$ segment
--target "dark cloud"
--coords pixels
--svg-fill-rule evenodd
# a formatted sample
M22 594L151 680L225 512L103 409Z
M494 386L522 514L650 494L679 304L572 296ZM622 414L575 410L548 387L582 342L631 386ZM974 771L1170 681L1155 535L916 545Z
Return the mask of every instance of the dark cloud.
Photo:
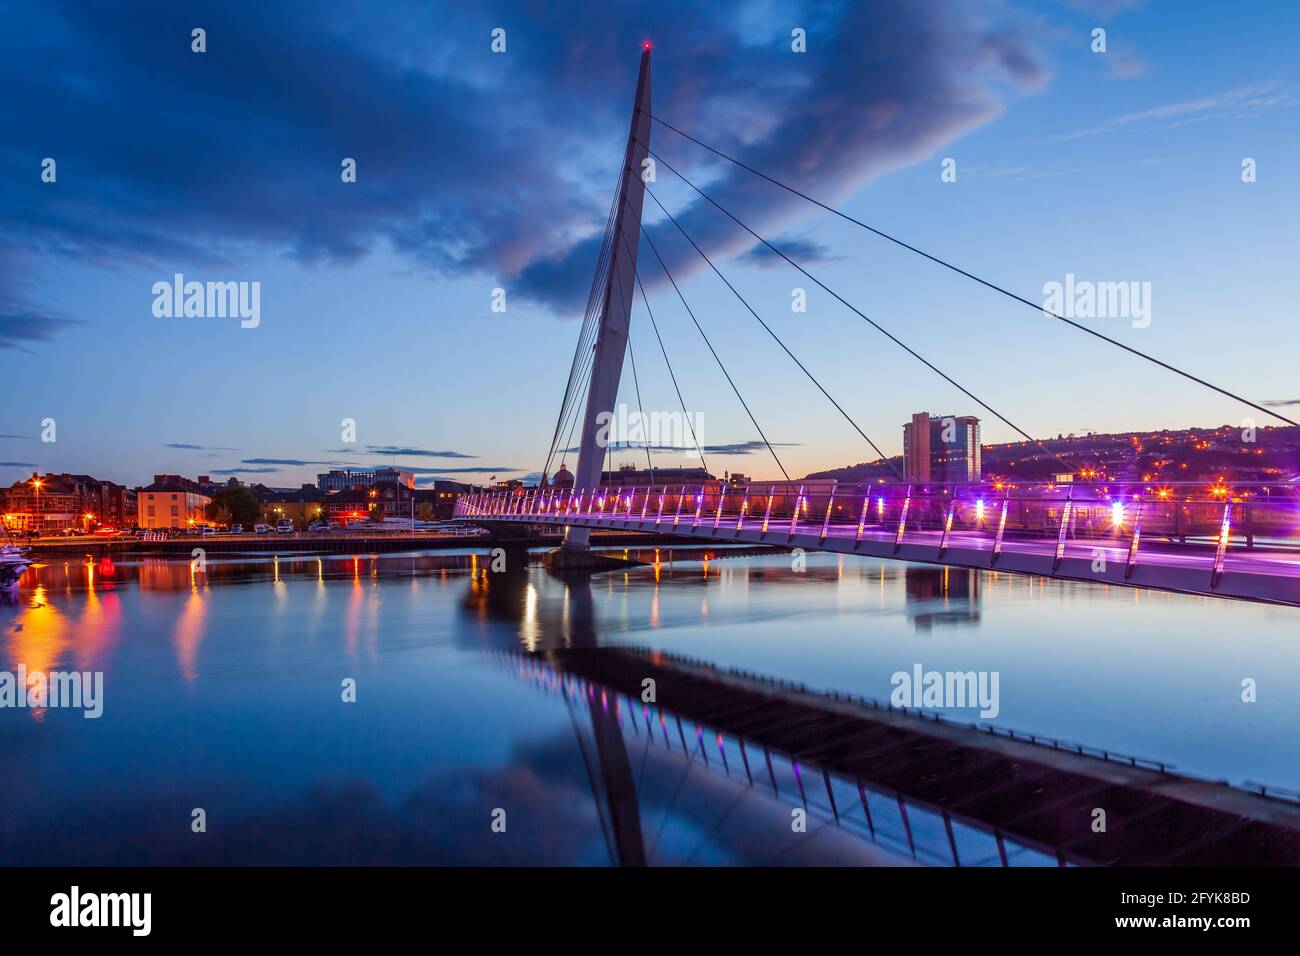
M40 467L37 464L28 462L0 462L0 467L11 467L34 468Z
M407 467L401 469L419 475L479 474L502 474L519 472L521 469L509 466L487 466L483 467L435 468Z
M790 53L788 24L760 10L673 0L644 6L575 3L526 5L503 18L468 3L439 8L435 24L423 3L335 4L142 0L125 6L53 2L25 8L0 39L0 124L5 129L0 190L7 231L26 249L83 262L224 263L283 253L303 262L351 262L378 248L392 249L433 273L479 273L566 316L581 313L625 137L641 38L655 35L655 111L769 172L833 201L880 174L916 161L998 114L1007 95L1040 88L1046 75L1026 38L959 3L909 0L821 5L804 15L810 52ZM656 127L653 145L762 233L775 233L810 210L769 184L706 161L707 155ZM707 252L734 256L754 241L702 201L681 201L662 169L657 191ZM67 325L23 299L0 305L0 347L48 338ZM672 269L694 268L693 255L661 227L652 227ZM509 53L493 56L487 38L499 19L508 26ZM58 184L39 183L39 159L48 155L59 161ZM208 30L208 53L190 52L190 29L199 22ZM357 158L358 183L340 183L340 159Z
M183 450L225 451L234 451L238 449L221 446L208 446L200 444L191 443L169 442L162 447Z
M331 461L319 461L292 459L264 458L250 458L241 460L242 464L249 465L269 465L292 466L322 465L327 466L347 466L351 463Z
M429 450L388 445L367 445L367 454L390 456L408 456L454 458L462 459L473 458L477 456L456 451L442 450Z
M1300 405L1300 398L1295 399L1275 400L1265 400L1262 404L1269 407L1283 407Z
M41 304L41 297L31 278L30 267L35 258L19 247L7 241L0 241L0 348L29 352L28 344L51 341L58 333L77 325L79 321L65 316ZM4 155L4 146L0 144L0 158ZM5 193L0 186L0 204ZM0 118L4 111L0 106Z
M509 274L592 218L561 170L561 142L541 151L543 127L530 104L543 94L536 78L513 73L518 56L493 58L474 7L440 16L433 32L425 4L400 4L379 18L364 4L201 2L182 8L164 0L145 0L119 9L56 2L31 13L0 42L4 152L16 169L1 186L7 221L28 247L113 262L124 256L216 262L237 260L257 250L287 253L305 262L348 262L386 242L436 270L478 269ZM47 154L58 159L59 181L40 184L38 160ZM189 32L196 22L206 25L208 53L191 53ZM424 51L401 49L415 30L439 41ZM358 183L340 183L340 160L357 159ZM449 62L439 63L448 40L454 43ZM32 176L18 176L19 163L32 164ZM520 22L517 44L524 46L528 27Z
M789 53L787 30L773 28L770 46L746 48L744 57L735 56L735 25L712 24L705 39L679 51L657 46L655 114L705 140L768 174L832 203L877 176L921 159L1000 113L1006 87L1031 92L1044 86L1048 76L1033 48L1018 31L997 24L977 25L966 4L890 1L822 7L809 33L810 52L801 56ZM771 235L811 211L807 203L733 166L718 166L709 154L656 124L651 135L651 148L760 234ZM711 256L737 253L753 245L753 238L703 199L670 199L674 176L661 161L657 184L650 187L691 237ZM539 260L521 272L522 291L564 310L583 298L601 238L594 235L568 249L563 257ZM700 259L669 224L648 227L670 270L684 272L700 267ZM646 198L646 222L657 218L655 201ZM698 20L700 13L674 9L672 16ZM649 266L645 274L657 278L658 266Z
M768 447L762 440L710 445L706 445L702 448L705 453L725 456L730 455L746 455L758 452L766 452ZM774 448L789 447L797 447L798 443L786 443L773 442L770 446Z
M799 264L805 266L818 262L834 261L840 257L833 255L827 246L814 240L795 237L784 237L771 240L773 245L783 253ZM753 265L763 269L792 268L782 257L763 244L757 243L747 251L736 257L736 261Z
M75 324L72 320L55 318L33 311L0 304L0 349L13 349L21 351L31 351L24 346L29 343L49 341L59 332Z
M236 468L216 469L210 473L218 475L259 474L277 473L280 469L273 467L234 467Z

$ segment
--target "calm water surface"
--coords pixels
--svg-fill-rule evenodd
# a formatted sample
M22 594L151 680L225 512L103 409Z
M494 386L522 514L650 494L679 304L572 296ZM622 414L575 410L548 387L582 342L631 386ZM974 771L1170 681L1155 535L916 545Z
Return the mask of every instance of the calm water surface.
M594 712L566 697L555 675L537 671L523 654L552 647L636 645L836 691L887 700L898 669L999 671L1001 725L1164 760L1193 773L1300 788L1300 612L1289 609L813 554L803 572L793 571L789 555L746 556L650 567L565 584L538 567L489 574L486 554L437 552L426 555L210 558L206 575L176 561L56 562L34 569L0 610L2 669L103 671L104 716L50 708L0 709L0 863L609 863L618 856L613 825L600 800L604 751ZM899 862L889 851L814 820L815 839L791 840L788 800L740 782L735 759L723 767L649 745L627 727L624 736L649 863ZM1242 679L1257 681L1258 702L1241 702ZM191 832L193 809L206 812L207 832ZM356 680L356 703L341 701L344 679ZM490 829L497 810L505 812L506 833Z

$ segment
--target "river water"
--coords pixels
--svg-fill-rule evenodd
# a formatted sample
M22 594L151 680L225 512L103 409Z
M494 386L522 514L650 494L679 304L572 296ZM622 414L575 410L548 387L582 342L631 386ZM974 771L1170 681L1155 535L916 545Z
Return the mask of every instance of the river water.
M523 560L497 574L486 551L352 556L231 556L208 560L205 571L168 559L57 561L31 569L0 609L0 670L102 672L101 716L33 701L0 709L0 863L194 863L603 864L627 859L611 766L598 709L538 655L550 648L634 646L832 691L888 701L896 671L997 672L997 715L986 719L970 708L947 715L1165 761L1196 775L1300 788L1300 610L829 555L697 553L678 550L674 562L566 582ZM802 836L791 835L791 792L749 785L734 751L686 725L679 744L630 702L604 703L622 737L641 852L651 864L906 863L896 839L861 840L815 812ZM1254 701L1243 701L1243 681L1254 683Z

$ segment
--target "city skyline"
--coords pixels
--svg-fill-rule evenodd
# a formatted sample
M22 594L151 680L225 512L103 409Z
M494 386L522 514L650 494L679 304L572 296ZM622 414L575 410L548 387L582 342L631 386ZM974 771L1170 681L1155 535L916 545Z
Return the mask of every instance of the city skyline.
M466 482L533 474L541 467L615 175L640 43L654 40L656 112L812 194L1035 300L1050 282L1149 282L1148 316L1084 320L1099 330L1261 402L1293 402L1294 309L1283 216L1298 194L1281 172L1299 141L1283 117L1300 102L1279 13L1166 12L1157 4L1060 3L1034 10L889 4L744 9L735 19L675 6L530 15L454 8L435 37L413 32L396 48L391 36L419 12L400 5L369 21L348 5L309 17L303 8L214 7L178 12L146 4L122 16L50 6L30 13L24 48L5 50L8 128L0 200L11 215L0 300L0 352L13 380L39 369L42 387L13 394L0 425L0 485L40 472L75 471L135 484L132 472L225 475L290 488L332 467L395 466ZM693 144L656 127L654 146L826 282L1037 436L1229 425L1258 414L1106 347L769 190L754 193ZM791 288L808 285L660 170L656 191L888 455L902 453L898 422L920 407L980 416L989 444L1018 437L812 287L806 314L790 313ZM646 215L690 301L794 474L847 465L875 457L772 346L715 275L691 263L667 220ZM665 283L646 269L646 287L691 411L704 414L711 469L766 473L773 465ZM197 280L260 282L261 322L155 316L153 287L179 273ZM646 409L677 406L640 301L631 322ZM54 57L67 68L57 80L43 80L31 57ZM138 62L176 78L170 89L148 87ZM341 158L357 158L357 182L339 181ZM192 26L207 29L207 52L190 52ZM57 181L41 183L42 158L58 160ZM789 49L794 27L807 30L807 53ZM1092 53L1089 34L1105 28L1108 52ZM490 51L494 28L508 31L505 53ZM1243 159L1258 162L1258 180L1242 182ZM506 290L507 312L490 311L495 288ZM40 441L46 418L57 422L57 442ZM222 134L238 115L246 141ZM956 182L942 180L944 159L955 159ZM340 440L346 419L355 423L355 444ZM484 378L478 345L492 344Z

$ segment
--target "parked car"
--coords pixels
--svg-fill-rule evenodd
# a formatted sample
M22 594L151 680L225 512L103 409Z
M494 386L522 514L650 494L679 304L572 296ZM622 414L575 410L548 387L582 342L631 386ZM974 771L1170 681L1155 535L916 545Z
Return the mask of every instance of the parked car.
M314 522L309 525L307 530L310 532L327 532L331 529L327 522Z
M292 520L288 519L280 519L276 525L276 532L282 534L292 534L294 531L294 526Z
M273 530L270 525L260 522L255 524L253 530L254 534L265 534L272 533Z
M244 533L244 528L242 524L235 524L231 526L230 533L235 534L240 534Z

